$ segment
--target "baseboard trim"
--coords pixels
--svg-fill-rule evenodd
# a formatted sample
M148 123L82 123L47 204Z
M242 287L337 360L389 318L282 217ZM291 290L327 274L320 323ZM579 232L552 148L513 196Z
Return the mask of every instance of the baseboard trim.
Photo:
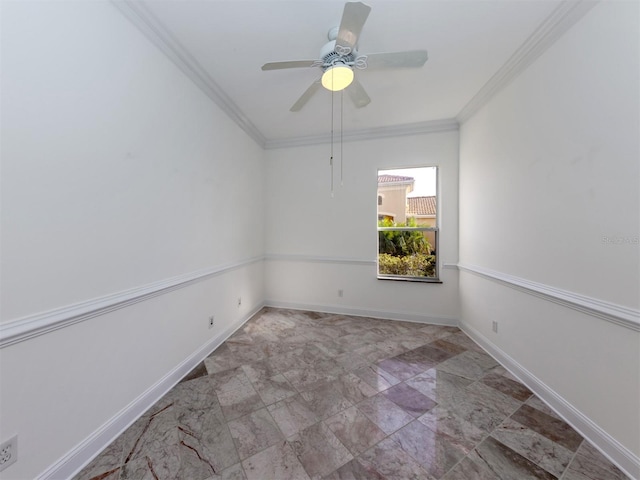
M36 480L53 480L63 478L71 478L80 471L142 415L168 392L183 378L226 340L237 330L262 309L264 305L261 303L253 308L250 313L242 317L231 326L210 340L168 373L74 448L38 476Z
M636 331L640 331L640 311L594 298L514 276L473 265L467 265L459 263L457 266L459 270L471 273L502 284L526 293L599 318Z
M375 318L379 319L403 321L428 324L448 326L458 326L458 319L454 317L439 315L430 315L372 309L368 309L357 307L350 307L339 305L328 305L310 304L272 300L265 300L265 306L270 307L309 311Z
M11 345L114 311L187 286L249 265L264 260L264 256L259 256L229 264L216 266L185 274L127 290L59 308L9 321L0 325L0 349Z
M462 321L458 326L479 345L491 355L577 431L630 477L636 480L640 480L640 458L620 443L572 405L560 395L548 386L514 359L495 345L477 330Z

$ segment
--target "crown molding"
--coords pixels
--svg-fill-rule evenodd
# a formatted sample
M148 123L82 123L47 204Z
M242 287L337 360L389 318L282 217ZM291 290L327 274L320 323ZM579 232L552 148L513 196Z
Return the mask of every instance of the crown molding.
M342 142L360 141L383 138L444 132L455 131L459 131L459 123L455 118L419 122L392 126L376 127L345 132L342 136ZM331 133L321 134L322 135L305 136L277 139L270 139L265 142L264 149L274 149L326 144L331 142Z
M500 272L477 266L458 263L457 268L462 271L474 274L526 293L610 322L635 331L640 331L640 311L635 309L558 288Z
M260 146L264 148L266 138L212 78L193 56L179 42L170 32L151 12L142 1L122 0L111 0L112 4L127 18L214 102L252 139Z
M593 7L597 4L597 0L573 0L562 2L523 43L506 62L488 81L463 108L456 117L457 121L461 124L470 118L496 94L505 87L518 75L528 67Z
M459 130L459 126L471 117L495 95L531 64L547 49L594 6L599 0L568 0L561 3L542 23L463 108L455 118L444 119L384 127L377 127L346 132L342 135L342 142L360 141L381 138L444 132ZM326 144L331 142L331 134L326 134L275 139L267 139L195 59L141 1L127 0L111 0L112 4L126 17L210 98L251 138L263 149L274 149Z

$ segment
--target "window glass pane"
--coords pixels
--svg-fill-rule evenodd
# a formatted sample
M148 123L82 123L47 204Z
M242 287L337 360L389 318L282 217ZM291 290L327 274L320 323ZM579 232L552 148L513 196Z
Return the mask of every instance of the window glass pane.
M378 172L377 210L378 214L378 275L382 278L390 278L432 281L438 278L437 263L438 221L437 216L437 167L421 167L404 169L382 170Z

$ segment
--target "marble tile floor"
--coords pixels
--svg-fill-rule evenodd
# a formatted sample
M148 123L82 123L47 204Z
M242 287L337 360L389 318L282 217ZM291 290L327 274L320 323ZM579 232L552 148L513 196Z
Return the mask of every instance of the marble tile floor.
M628 478L458 328L309 312L265 308L234 334L77 475L74 480L166 480L232 480L345 479L508 480L545 479L578 480L615 480Z

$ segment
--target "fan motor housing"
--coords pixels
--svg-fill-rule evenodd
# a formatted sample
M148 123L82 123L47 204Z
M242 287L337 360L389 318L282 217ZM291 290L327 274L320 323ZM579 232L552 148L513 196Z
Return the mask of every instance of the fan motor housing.
M354 61L357 56L357 52L355 50L347 55L341 55L335 51L336 41L332 40L323 46L320 52L320 59L322 59L324 66L329 66L333 64L337 61L345 63L350 63Z

